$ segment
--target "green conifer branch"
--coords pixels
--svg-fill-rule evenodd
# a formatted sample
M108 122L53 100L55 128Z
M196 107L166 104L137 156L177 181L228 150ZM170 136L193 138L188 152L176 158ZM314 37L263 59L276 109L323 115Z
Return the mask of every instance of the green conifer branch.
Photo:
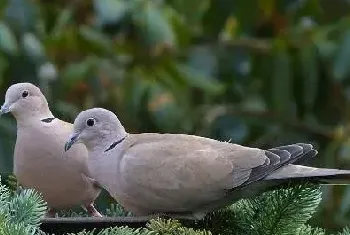
M233 205L232 204L232 209L236 216L236 221L238 225L238 229L244 231L248 234L274 235L285 234L295 234L295 231L304 224L311 218L321 200L321 194L320 187L306 183L271 191L265 193L259 197L249 200L241 200Z
M296 235L325 235L325 231L322 229L318 228L314 228L308 225L304 225L297 229L297 230L295 234Z
M343 231L338 233L337 235L350 235L350 228L348 227L347 227L343 229Z

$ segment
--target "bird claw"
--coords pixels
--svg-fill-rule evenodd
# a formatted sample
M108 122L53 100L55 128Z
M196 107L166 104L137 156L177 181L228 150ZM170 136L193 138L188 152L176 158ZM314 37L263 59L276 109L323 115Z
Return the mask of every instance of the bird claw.
M56 211L54 210L55 209L49 208L46 213L45 216L45 218L55 218L56 216Z
M104 216L100 213L99 212L94 206L95 205L91 204L85 207L85 209L86 209L89 216L94 217L100 217L100 218Z

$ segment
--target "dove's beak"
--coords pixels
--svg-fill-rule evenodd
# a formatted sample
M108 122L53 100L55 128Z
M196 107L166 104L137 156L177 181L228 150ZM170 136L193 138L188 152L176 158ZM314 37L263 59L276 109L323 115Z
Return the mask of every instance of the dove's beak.
M72 134L67 142L66 142L64 147L65 151L67 151L71 148L73 144L77 142L79 139L79 137L80 133L75 133L73 134Z
M6 103L4 103L1 107L0 112L0 116L6 113L10 112L10 105Z

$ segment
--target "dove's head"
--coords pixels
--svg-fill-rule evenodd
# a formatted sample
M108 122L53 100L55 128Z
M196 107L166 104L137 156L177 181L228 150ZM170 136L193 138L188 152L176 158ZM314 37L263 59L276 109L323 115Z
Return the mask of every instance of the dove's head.
M47 101L45 97L42 93L40 89L34 85L30 83L18 83L10 86L7 91L5 97L5 103L1 106L0 115L6 113L11 112L17 119L22 118L34 118L39 116L43 117L52 115L49 109Z
M74 143L80 142L86 145L89 150L94 149L97 147L103 148L110 145L114 142L120 140L126 136L126 132L124 128L117 117L114 113L108 110L101 108L92 108L79 113L74 122L74 128L73 132L70 137L65 146L65 151L69 150Z

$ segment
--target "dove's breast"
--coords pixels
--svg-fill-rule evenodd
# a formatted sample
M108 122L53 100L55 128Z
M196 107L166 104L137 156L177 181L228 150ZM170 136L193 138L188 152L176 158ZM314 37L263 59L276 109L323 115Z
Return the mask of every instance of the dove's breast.
M19 184L27 188L33 188L41 192L44 198L52 208L66 208L83 204L86 205L92 202L98 196L98 192L92 184L84 179L81 174L87 174L87 167L86 163L87 151L83 145L79 144L73 146L72 151L64 152L64 144L68 137L71 129L69 125L57 128L54 123L51 125L43 125L39 128L35 126L28 126L24 129L19 126L14 154L14 173L18 180Z

